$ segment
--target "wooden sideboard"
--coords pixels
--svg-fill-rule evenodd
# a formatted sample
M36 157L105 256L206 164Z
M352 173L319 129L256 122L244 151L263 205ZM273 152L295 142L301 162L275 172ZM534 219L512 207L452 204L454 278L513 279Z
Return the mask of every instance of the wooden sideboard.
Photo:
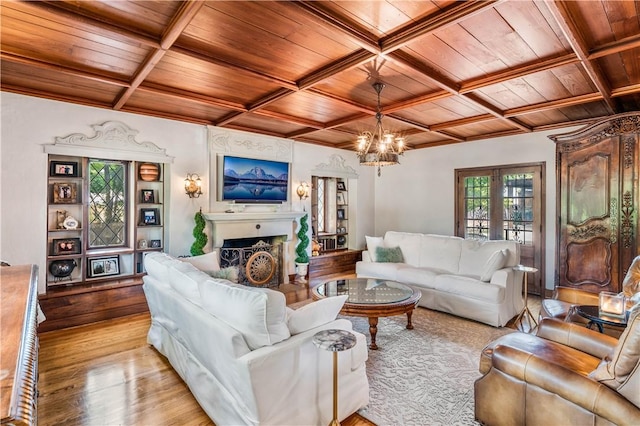
M34 265L16 266L0 267L1 297L1 308L0 319L2 324L1 337L2 342L0 363L1 383L0 387L1 425L37 425L37 385L38 363L37 310L37 284L38 268Z

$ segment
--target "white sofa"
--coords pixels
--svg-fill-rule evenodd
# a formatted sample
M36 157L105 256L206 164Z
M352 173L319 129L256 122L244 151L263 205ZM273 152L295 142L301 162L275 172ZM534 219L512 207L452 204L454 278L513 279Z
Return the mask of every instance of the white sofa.
M449 313L474 320L494 326L503 326L523 308L522 290L523 274L512 269L520 262L520 244L510 241L486 241L468 240L458 237L427 234L387 231L384 237L367 237L367 250L363 252L362 261L356 262L356 272L358 277L386 279L404 283L421 292L420 306ZM403 262L379 262L374 258L378 247L383 247L382 252L386 249L399 247L402 254Z
M242 286L223 279L214 279L188 262L160 253L150 253L145 258L144 290L151 315L151 324L147 341L167 358L175 370L186 383L202 408L217 425L325 425L331 421L333 408L332 353L317 348L312 341L314 334L323 329L340 329L353 331L351 322L336 317L346 298L338 296L311 303L294 311L286 306L284 294L275 290ZM368 355L365 336L354 331L358 342L353 349L339 353L339 420L343 419L368 404L369 389L365 366Z

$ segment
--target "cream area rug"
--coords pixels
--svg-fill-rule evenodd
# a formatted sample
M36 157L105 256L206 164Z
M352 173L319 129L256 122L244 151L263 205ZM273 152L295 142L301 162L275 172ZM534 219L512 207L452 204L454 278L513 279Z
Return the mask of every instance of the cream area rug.
M419 307L415 310L412 319L414 330L406 330L406 315L380 318L376 340L380 350L369 350L369 358L367 362L367 373L370 385L370 404L358 413L380 426L389 425L477 425L474 419L474 381L481 376L478 370L480 353L485 345L500 336L515 331L508 328L498 328ZM352 321L354 329L366 335L369 341L368 322L367 318L345 317Z

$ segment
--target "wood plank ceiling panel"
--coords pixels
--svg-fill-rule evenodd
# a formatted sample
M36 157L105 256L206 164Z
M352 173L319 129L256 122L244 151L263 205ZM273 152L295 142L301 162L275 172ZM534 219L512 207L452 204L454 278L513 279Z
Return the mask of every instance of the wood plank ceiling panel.
M381 96L384 125L404 132L409 148L420 148L588 122L618 112L640 109L640 2L623 0L563 1L555 0L447 1L239 1L85 1L0 1L1 89L5 91L131 112L268 134L353 150L355 134L374 125L376 97L370 83L378 79L387 84Z

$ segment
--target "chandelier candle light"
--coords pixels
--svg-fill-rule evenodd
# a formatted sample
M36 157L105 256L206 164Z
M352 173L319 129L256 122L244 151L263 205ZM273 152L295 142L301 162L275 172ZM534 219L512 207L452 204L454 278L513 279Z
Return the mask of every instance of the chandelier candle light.
M376 166L378 169L378 176L381 176L381 167L383 166L399 164L399 155L403 155L405 138L401 136L384 129L382 125L382 117L380 97L381 92L385 85L379 81L372 84L372 85L377 94L376 126L373 132L367 131L361 133L357 139L357 154L361 165Z

